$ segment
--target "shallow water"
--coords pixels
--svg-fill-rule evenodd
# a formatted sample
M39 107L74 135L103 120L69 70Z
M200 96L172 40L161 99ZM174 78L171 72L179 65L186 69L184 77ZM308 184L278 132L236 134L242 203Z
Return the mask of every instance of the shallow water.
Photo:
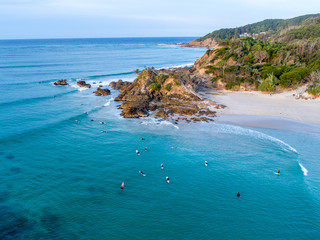
M0 119L2 127L0 134L0 219L0 239L228 239L314 239L319 237L320 198L319 191L320 175L319 156L320 135L316 132L244 127L227 124L201 123L175 125L166 121L157 121L153 119L123 119L113 99L119 92L112 90L112 96L96 97L91 93L95 87L89 90L76 87L76 79L84 79L92 83L101 81L105 86L113 79L135 79L134 69L149 66L161 67L188 64L204 53L205 49L182 48L166 44L188 41L180 38L162 38L158 39L53 40L0 41L0 82ZM67 77L73 86L67 87L52 86L53 80ZM142 153L139 157L135 152L135 146ZM139 174L139 169L146 173L145 178ZM166 183L165 176L170 176L170 184ZM124 190L120 191L121 182L125 182ZM278 169L282 170L280 176L274 174ZM241 198L236 197L237 192L241 192ZM162 162L165 169L159 168ZM203 165L208 160L208 166Z

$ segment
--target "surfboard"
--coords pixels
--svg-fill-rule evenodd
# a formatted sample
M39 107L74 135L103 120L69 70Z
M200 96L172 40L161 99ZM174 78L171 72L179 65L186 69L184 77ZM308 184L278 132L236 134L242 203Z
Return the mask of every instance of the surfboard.
M167 176L166 179L167 183L169 183L170 182Z
M121 187L121 192L124 188L124 182L122 182L120 189Z
M139 172L142 176L146 176L147 175L143 173L142 174L140 170Z
M280 173L274 172L274 174L279 175L280 175Z

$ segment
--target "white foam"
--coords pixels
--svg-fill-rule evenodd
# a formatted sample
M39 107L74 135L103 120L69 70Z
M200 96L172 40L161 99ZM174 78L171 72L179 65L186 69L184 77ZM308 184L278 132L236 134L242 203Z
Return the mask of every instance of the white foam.
M165 66L158 69L164 69L179 68L188 67L193 65L195 63L187 63L185 64L176 65L170 66Z
M109 106L110 104L114 99L115 98L111 98L102 106Z
M301 169L305 177L306 176L308 175L308 170L299 162L298 162Z
M171 126L177 129L179 129L179 127L177 125L165 120L159 120L152 117L147 117L149 118L145 118L141 123L143 125L161 126L165 125L166 126Z
M240 127L241 126L223 125L219 125L224 127L222 127L223 132L237 134L252 136L261 139L266 139L277 143L286 151L291 151L297 153L299 152L294 148L288 144L283 141L279 139L266 134L262 133L258 131Z

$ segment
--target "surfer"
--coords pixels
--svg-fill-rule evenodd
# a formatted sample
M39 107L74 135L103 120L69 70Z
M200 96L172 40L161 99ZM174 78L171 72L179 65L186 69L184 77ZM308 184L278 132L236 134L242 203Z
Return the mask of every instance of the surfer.
M101 122L101 124L107 124L105 122Z
M92 118L91 121L94 121Z
M80 123L80 121L78 120L74 120L78 123Z
M237 196L237 197L241 197L240 193L238 191Z
M141 140L146 140L143 138L141 138Z
M148 150L146 146L144 150L147 151Z
M179 147L170 147L173 149L177 149Z
M168 184L169 182L169 177L167 175L166 180Z
M144 174L143 171L140 171L140 173L142 176L146 176L145 172Z
M122 182L121 187L120 186L121 192L124 188L124 182Z
M138 148L134 148L136 149L136 153L138 155L140 155L140 153L137 149Z
M278 170L278 175L280 175L280 170Z
M207 160L206 162L205 160L205 166L209 165L208 164Z
M107 132L103 130L100 132L105 133Z
M165 168L164 167L163 163L162 165L161 163L161 169Z

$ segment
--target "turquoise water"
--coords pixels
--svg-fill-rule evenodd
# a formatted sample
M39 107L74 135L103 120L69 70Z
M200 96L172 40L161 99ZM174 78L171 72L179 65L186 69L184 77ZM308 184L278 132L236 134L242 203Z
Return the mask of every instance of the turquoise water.
M0 161L0 239L256 239L315 239L320 237L320 196L319 192L320 174L320 134L311 131L264 129L237 126L226 124L204 123L174 125L169 122L150 119L124 119L120 117L119 104L112 100L119 93L113 89L111 96L97 97L92 94L93 89L81 89L76 86L76 80L83 79L92 83L107 85L112 79L134 80L133 70L148 65L156 68L190 64L204 53L205 49L181 48L170 44L192 40L189 38L149 38L143 39L91 39L0 41ZM69 78L70 87L57 87L52 85L55 79ZM273 174L278 169L282 170L280 176ZM145 178L139 174L139 169L146 173ZM120 191L121 182L125 182L124 190ZM135 152L135 147L142 153L139 157ZM165 180L166 176L170 176L170 185ZM236 197L237 192L241 193L241 198ZM208 161L208 166L204 167L204 161ZM162 162L165 169L159 168Z

